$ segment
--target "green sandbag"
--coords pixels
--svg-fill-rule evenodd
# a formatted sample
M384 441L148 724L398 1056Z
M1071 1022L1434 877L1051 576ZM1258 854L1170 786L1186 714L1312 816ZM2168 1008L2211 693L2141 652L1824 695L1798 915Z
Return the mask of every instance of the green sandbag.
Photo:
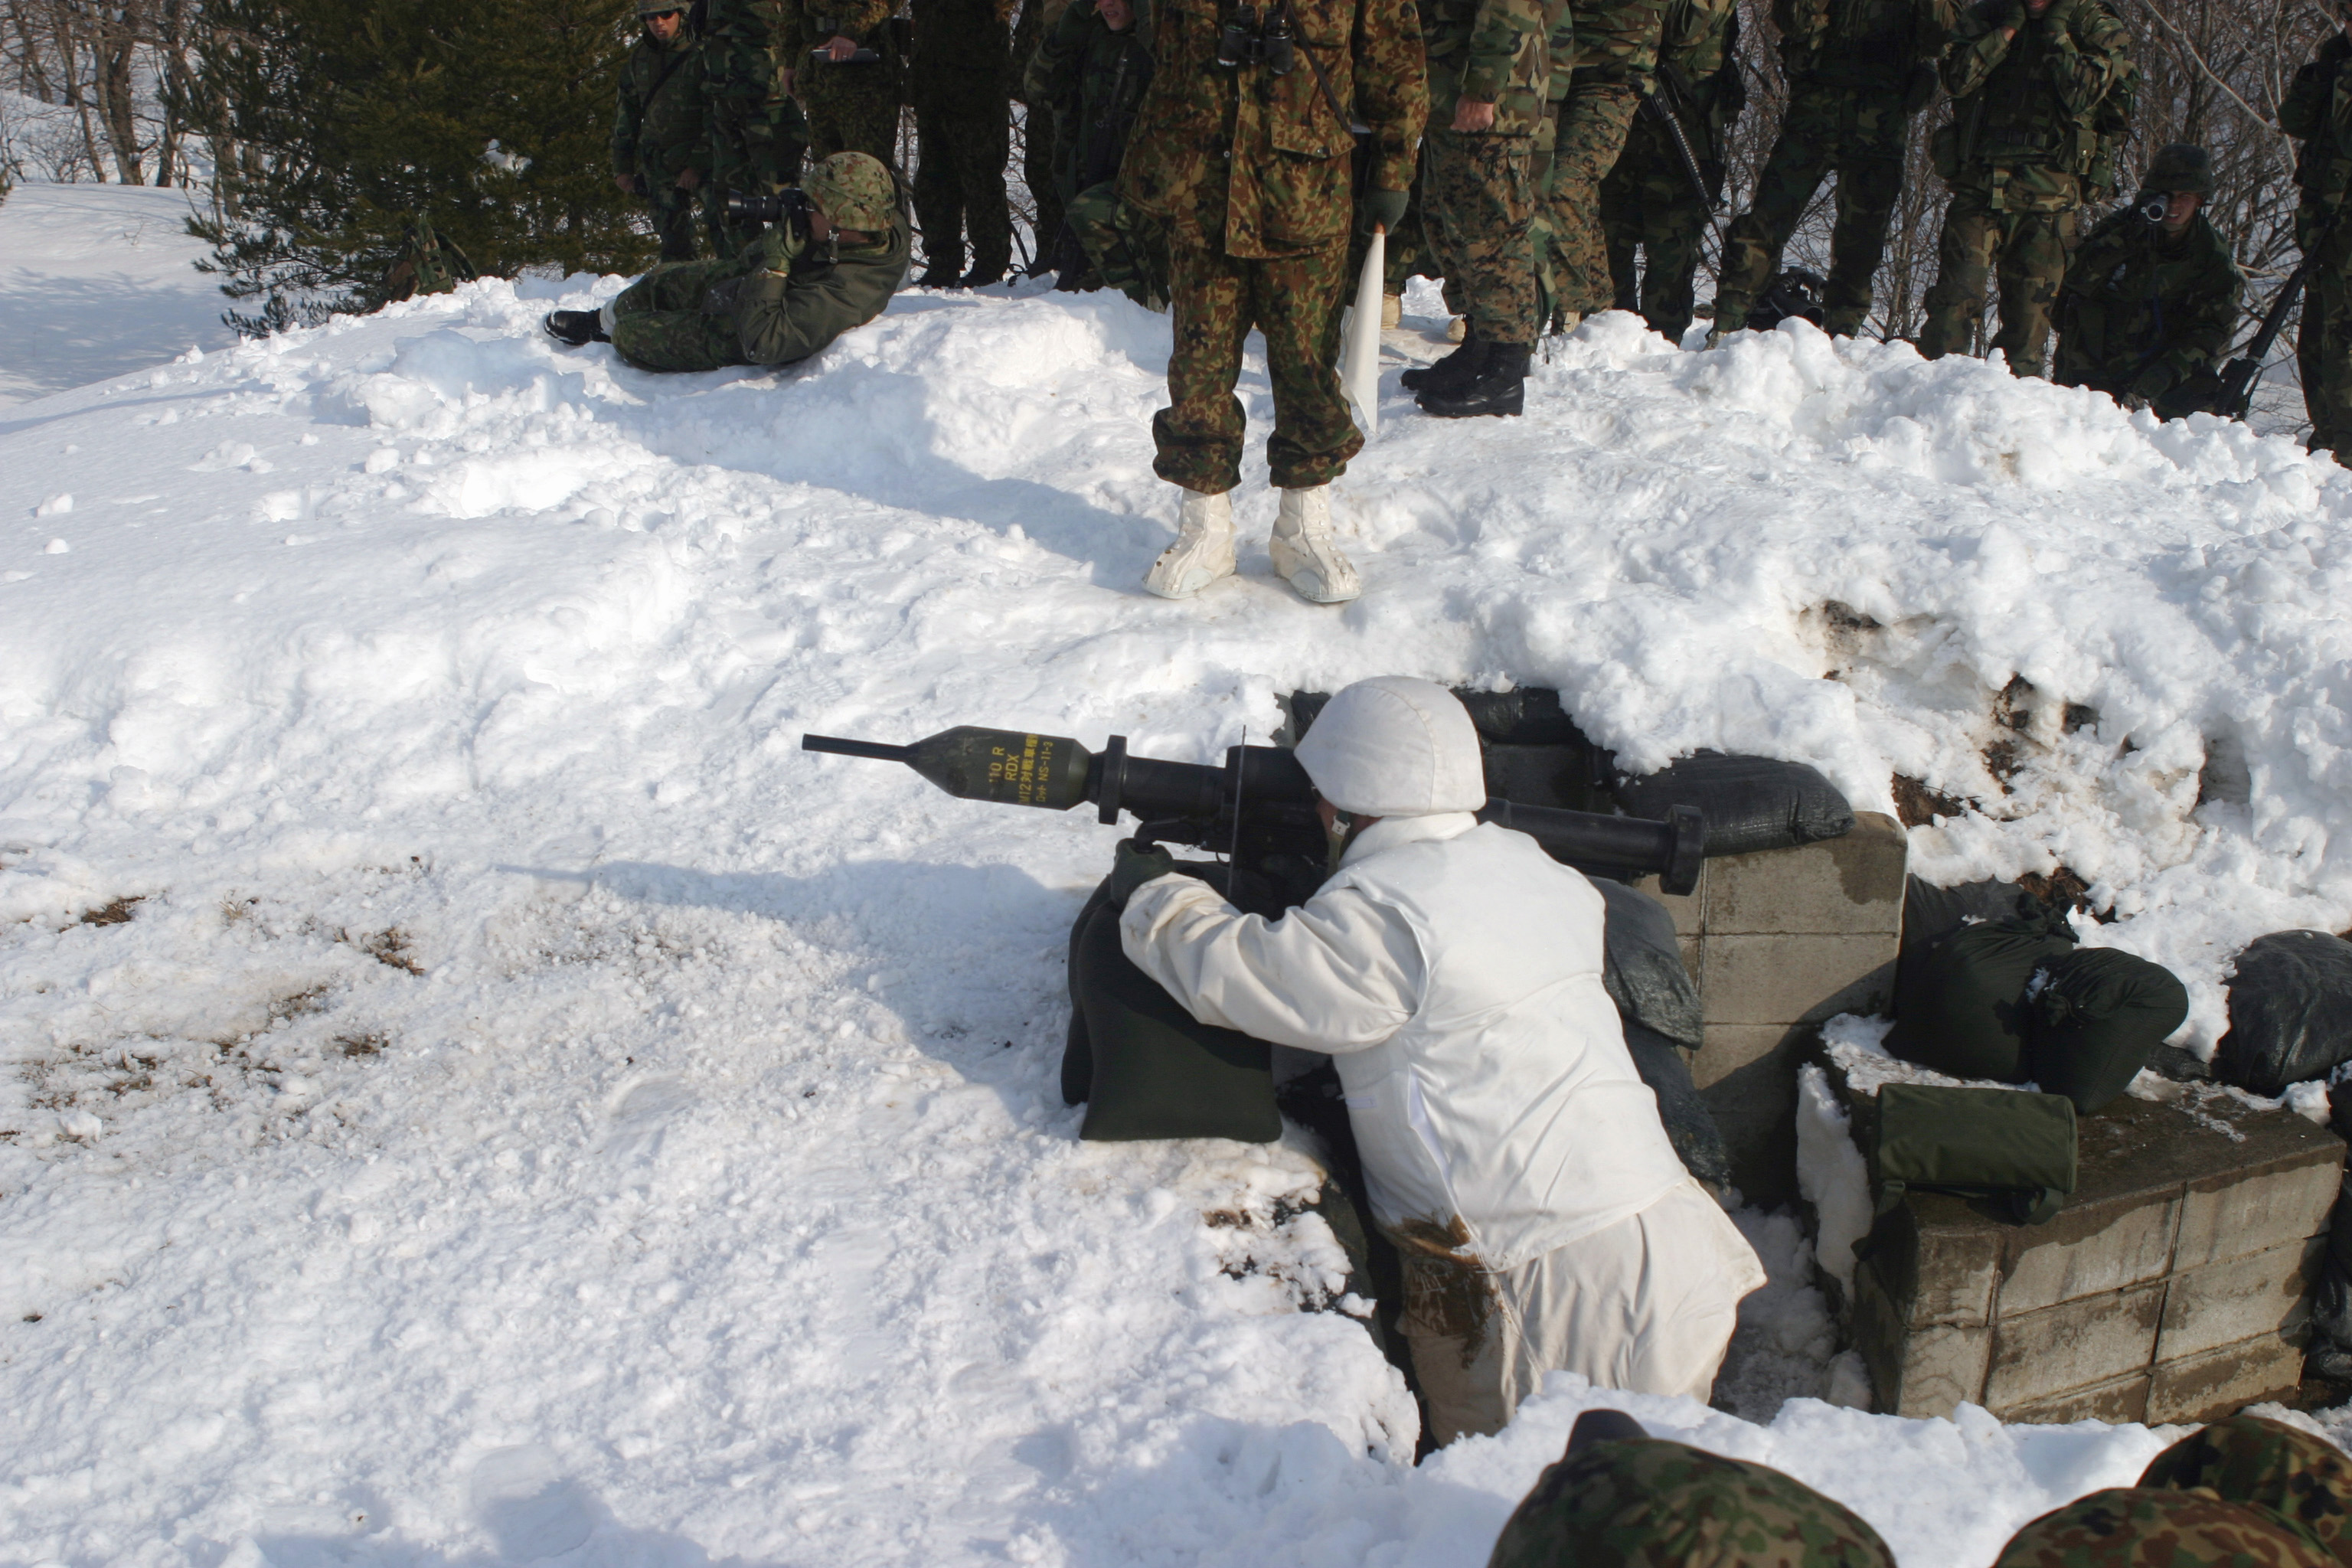
M2021 1081L2021 1058L2026 1023L2025 990L2036 968L2074 951L2074 939L2063 913L1996 921L1962 927L1932 945L1913 970L1910 985L1895 995L1897 1020L1884 1042L1890 1054L1953 1077L2001 1081Z
M1062 1074L1066 1102L1088 1104L1079 1137L1088 1141L1132 1141L1215 1137L1255 1143L1279 1139L1283 1124L1275 1102L1270 1046L1234 1031L1201 1025L1124 954L1119 934L1120 914L1099 891L1083 910L1071 942L1069 973L1074 1014Z
M2164 967L2114 949L2079 950L2051 961L2043 971L2045 978L2030 1001L2020 1074L2046 1093L2067 1097L2080 1114L2095 1114L2121 1094L2155 1049L2185 1018L2189 1003L2183 984Z
M1870 1174L1878 1213L1895 1208L1908 1189L1927 1189L1998 1201L2022 1223L2041 1223L2053 1216L2078 1183L2075 1109L2064 1096L2008 1089L1889 1083L1880 1088L1864 1130Z

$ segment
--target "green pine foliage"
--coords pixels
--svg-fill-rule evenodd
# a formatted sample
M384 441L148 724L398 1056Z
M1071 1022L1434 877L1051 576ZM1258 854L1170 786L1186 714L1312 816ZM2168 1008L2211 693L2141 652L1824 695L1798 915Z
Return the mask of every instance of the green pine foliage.
M655 249L634 201L613 185L607 142L620 65L635 22L627 0L211 0L192 97L216 149L234 149L216 173L218 217L190 225L215 250L205 269L222 276L224 291L247 308L224 314L240 332L263 333L382 304L408 226L421 216L485 274L514 275L526 267L627 272L641 269Z

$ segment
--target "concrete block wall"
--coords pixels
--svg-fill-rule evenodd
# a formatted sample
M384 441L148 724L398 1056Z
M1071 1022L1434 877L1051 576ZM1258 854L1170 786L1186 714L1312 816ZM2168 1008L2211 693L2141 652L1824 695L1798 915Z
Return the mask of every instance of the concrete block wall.
M1809 846L1708 859L1691 896L1664 897L1653 879L1640 885L1671 910L1704 1005L1705 1039L1693 1062L1693 1075L1725 1135L1738 1187L1752 1203L1784 1203L1796 1197L1794 1119L1797 1066L1813 1051L1820 1023L1840 1013L1879 1014L1890 1006L1906 880L1906 840L1899 822L1882 814L1860 813L1850 836Z
M1855 1273L1853 1335L1872 1373L1879 1410L1911 1416L1948 1415L1962 1401L1981 1405L2005 1421L2200 1421L2294 1389L2299 1381L2310 1289L2341 1179L2346 1147L2332 1133L2295 1115L2216 1098L2193 1107L2126 1099L2080 1124L2079 1188L2048 1225L2023 1227L1954 1196L1916 1193L1876 1223Z

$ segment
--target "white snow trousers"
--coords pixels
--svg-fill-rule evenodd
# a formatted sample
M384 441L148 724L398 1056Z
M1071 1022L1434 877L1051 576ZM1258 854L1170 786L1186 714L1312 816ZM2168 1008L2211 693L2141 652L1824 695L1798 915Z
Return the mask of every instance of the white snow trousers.
M1706 1400L1735 1325L1738 1300L1766 1281L1755 1254L1719 1206L1696 1181L1687 1180L1634 1215L1514 1268L1486 1272L1414 1247L1409 1237L1398 1237L1405 1265L1404 1331L1436 1442L1498 1432L1551 1370L1574 1371L1600 1387Z

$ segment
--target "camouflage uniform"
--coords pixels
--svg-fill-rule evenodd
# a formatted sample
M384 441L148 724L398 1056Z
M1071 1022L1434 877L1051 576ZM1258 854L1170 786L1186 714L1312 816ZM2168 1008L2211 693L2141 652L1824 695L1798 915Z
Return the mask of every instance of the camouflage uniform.
M2069 267L2057 301L2058 338L2053 378L2063 385L2082 385L2145 403L2165 419L2210 408L2220 391L2217 367L2238 331L2244 280L2225 243L2200 212L2176 237L2126 208L2109 216L2084 239Z
M2296 355L2312 428L2309 444L2312 450L2352 454L2352 228L2337 221L2352 182L2352 75L2343 68L2352 54L2352 40L2340 32L2330 36L2313 60L2299 69L2279 109L2281 129L2302 142L2294 171L2302 196L2296 216L2297 242L2312 262L2305 282Z
M618 355L638 369L666 372L704 371L737 364L787 364L817 353L841 334L877 317L904 279L912 243L887 169L876 163L846 164L845 153L817 166L807 178L808 193L847 227L876 236L869 244L817 243L790 223L777 225L740 258L658 267L625 289L611 305L610 338Z
M1853 335L1864 322L1903 181L1910 119L1934 97L1937 57L1952 17L1948 0L1774 0L1790 100L1749 207L1729 228L1714 316L1717 331L1738 331L1779 268L1780 254L1824 176L1835 173L1835 216L1822 324L1832 335Z
M1343 289L1350 223L1351 115L1368 124L1373 188L1405 190L1427 108L1421 50L1412 0L1294 0L1288 10L1299 60L1281 77L1261 65L1229 69L1215 63L1224 17L1216 9L1162 5L1152 18L1155 68L1118 179L1121 200L1165 223L1170 236L1173 344L1169 374L1171 405L1154 418L1159 476L1198 493L1219 494L1237 486L1244 424L1234 390L1249 330L1264 331L1276 418L1268 450L1274 484L1288 489L1319 486L1336 477L1361 447L1327 350Z
M1874 1531L1851 1510L1776 1470L1661 1438L1600 1442L1549 1466L1506 1524L1489 1559L1488 1568L1894 1568L1895 1558Z
M1166 305L1165 237L1155 239L1157 225L1118 204L1114 184L1152 68L1144 42L1150 9L1139 2L1128 29L1115 33L1100 19L1091 0L1073 0L1043 39L1027 72L1026 92L1039 120L1050 122L1055 158L1052 184L1066 217L1067 232L1039 230L1044 258L1066 273L1066 286L1091 268L1132 294L1129 281L1148 272L1157 274L1159 306ZM1131 246L1154 250L1159 258L1126 257ZM1106 251L1115 247L1121 254L1105 268Z
M2230 1502L2202 1492L2109 1488L2091 1493L2026 1524L2005 1546L1993 1568L2336 1568L2336 1562L2265 1510Z
M1560 0L1423 0L1423 21L1430 115L1418 184L1423 231L1444 276L1456 283L1472 333L1490 342L1532 343L1537 332L1538 297L1530 228L1536 200L1529 168L1535 133L1549 106L1549 31L1563 7ZM1451 129L1458 103L1465 99L1493 103L1496 112L1490 131L1466 133Z
M2234 1503L2264 1509L2337 1560L2352 1560L2352 1460L2333 1444L2278 1422L2242 1414L2210 1425L2172 1445L2151 1460L2137 1481L2139 1488L2205 1491Z
M913 0L915 44L908 80L919 137L914 197L927 262L926 282L943 283L961 278L974 285L997 282L1010 267L1012 239L1004 174L1010 153L1011 0ZM971 272L963 273L966 236L971 245Z
M1678 343L1694 313L1694 279L1724 178L1723 141L1745 103L1745 84L1735 57L1738 33L1737 0L1676 0L1665 17L1660 49L1657 94L1635 118L1624 153L1600 189L1600 209L1616 309L1640 311L1650 328ZM1704 196L1696 190L1660 112L1675 114L1707 187ZM1636 250L1645 253L1646 278L1636 272Z
M1033 275L1045 270L1045 256L1062 229L1064 200L1054 180L1057 164L1055 135L1050 108L1037 101L1027 87L1027 72L1044 41L1066 7L1068 0L1024 0L1013 36L1013 99L1023 106L1023 180L1031 198L1034 218L1032 239L1038 251L1031 268Z
M1942 60L1942 81L1954 100L1952 121L1936 132L1936 164L1952 188L1939 241L1938 277L1927 295L1919 351L1930 359L1966 348L1980 313L1988 278L1998 262L2001 325L1992 342L2018 375L2040 374L2051 330L2050 310L2063 274L2088 174L2099 152L2093 116L2102 99L2131 75L2128 32L2100 0L2056 0L2036 19L2016 0L1981 0L1958 23Z
M727 218L724 203L728 194L772 195L796 183L807 136L806 120L799 106L782 90L780 71L791 68L781 57L789 33L781 0L706 0L701 90L705 100L705 132L711 168L704 188L704 218L719 256L733 257L759 237L759 224Z
M467 256L455 242L436 233L428 217L418 216L404 226L403 246L386 278L381 298L386 302L404 300L417 296L453 292L458 282L474 280L478 275Z
M634 178L636 194L647 202L664 261L690 260L697 252L693 230L697 197L676 182L689 168L707 178L709 162L704 138L699 40L682 25L677 37L666 45L643 29L624 60L619 82L617 110L611 140L614 173Z
M899 110L898 36L890 25L896 0L783 0L795 95L807 114L809 158L823 159L843 151L860 151L896 169ZM881 57L875 63L856 64L816 58L811 53L838 35Z
M1572 74L1559 112L1549 191L1545 198L1551 223L1558 310L1587 315L1610 308L1615 298L1600 212L1600 189L1624 150L1642 97L1652 89L1668 0L1607 0L1592 8L1576 7L1572 24Z

